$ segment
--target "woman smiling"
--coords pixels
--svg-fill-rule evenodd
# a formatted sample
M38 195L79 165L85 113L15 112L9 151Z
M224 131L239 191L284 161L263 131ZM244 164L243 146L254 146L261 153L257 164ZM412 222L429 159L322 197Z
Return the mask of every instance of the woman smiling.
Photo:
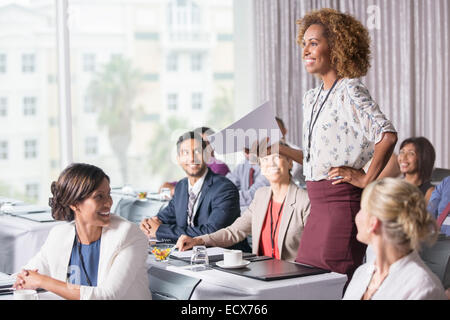
M148 282L147 270L145 262L147 257L147 239L137 226L117 216L112 216L110 212L113 200L110 195L109 177L99 168L86 164L72 164L63 171L58 180L51 185L52 197L49 202L53 217L57 220L69 221L70 223L59 225L53 228L40 251L23 269L18 275L14 288L19 289L32 289L41 288L54 293L66 299L151 299Z
M367 247L356 240L356 227L353 219L359 210L362 189L376 179L387 163L394 149L397 139L396 131L392 124L381 111L378 105L371 97L368 90L359 79L367 74L370 66L370 39L368 30L352 16L332 9L322 9L307 14L298 22L299 28L297 41L303 49L302 56L306 71L321 79L321 85L305 93L303 101L303 168L307 183L308 194L311 202L311 215L305 229L296 262L312 265L340 273L345 273L350 279L354 271L362 262ZM366 172L362 169L371 158L372 162Z
M418 187L425 197L427 204L435 187L431 183L431 175L433 170L435 159L435 149L429 140L423 137L416 137L404 140L400 146L400 152L398 158L398 162L401 172L404 176L404 180Z

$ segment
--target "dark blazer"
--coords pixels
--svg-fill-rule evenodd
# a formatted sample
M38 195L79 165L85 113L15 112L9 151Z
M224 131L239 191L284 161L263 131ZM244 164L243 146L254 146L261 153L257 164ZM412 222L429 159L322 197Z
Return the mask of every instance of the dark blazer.
M188 195L188 178L184 178L178 182L175 188L174 195L167 206L158 213L158 217L162 222L156 233L157 239L176 241L183 234L194 237L215 232L232 224L240 215L239 192L235 185L228 179L214 173L208 169L201 191L197 209L194 219L194 227L188 226L187 221ZM234 247L246 251L251 251L246 241Z

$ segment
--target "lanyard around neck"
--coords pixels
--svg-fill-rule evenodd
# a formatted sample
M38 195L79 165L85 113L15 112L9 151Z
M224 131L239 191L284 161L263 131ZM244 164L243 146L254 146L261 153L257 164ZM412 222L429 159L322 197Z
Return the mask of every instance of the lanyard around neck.
M324 84L321 85L319 93L314 104L313 105L311 112L311 117L309 126L308 141L308 147L306 161L309 162L310 158L310 153L312 132L320 114L330 94L333 90L339 80L339 78L337 78L328 92L317 113L314 121L313 123L314 109L320 97Z
M81 263L82 268L89 286L92 286L92 284L88 275L85 265L81 249L81 242L79 239L76 228L75 226L75 231L76 237L75 235L75 240L79 255Z
M270 213L269 211L271 223L270 225L271 227L271 236L272 254L272 258L275 258L275 238L278 225L280 218L281 211L283 210L285 199L283 201L280 207L277 217L275 228L273 228L273 217L272 210L273 198L273 194L270 201Z

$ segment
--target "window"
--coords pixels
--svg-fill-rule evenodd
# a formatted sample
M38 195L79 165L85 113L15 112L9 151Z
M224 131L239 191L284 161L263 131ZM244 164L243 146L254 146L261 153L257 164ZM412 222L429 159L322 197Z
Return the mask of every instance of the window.
M84 54L82 64L83 62L83 71L88 72L95 72L96 68L96 58L95 54Z
M0 141L0 160L7 160L8 158L8 142L6 141Z
M35 55L33 54L23 54L22 57L22 72L25 73L31 73L35 72Z
M25 140L24 145L24 155L25 159L33 159L37 158L37 140Z
M178 54L176 53L170 53L167 57L167 71L177 71L178 69Z
M0 97L0 117L6 117L8 113L8 101L6 97Z
M174 93L170 93L172 94L168 94L167 101L167 106L169 110L177 110L178 106L178 95Z
M32 116L36 115L36 98L34 97L24 97L23 100L23 112L24 116Z
M54 126L49 126L50 119L59 119L58 89L57 84L58 80L56 21L56 5L60 1L48 0L37 1L0 1L0 19L1 31L0 60L0 194L31 204L48 204L49 184L56 180L62 167L50 168L50 159L56 159L60 163L60 147L59 122ZM27 185L35 185L28 188L32 198L27 196Z
M39 199L39 184L37 183L28 183L30 184L26 184L25 191L26 197L31 199L35 201Z
M97 155L98 153L98 141L97 137L86 137L85 142L85 154L88 156Z
M95 108L92 97L88 94L87 93L84 97L84 109L85 113L91 114L89 113L95 113Z
M202 69L203 62L203 58L201 53L194 53L192 54L191 55L191 70L194 71L201 71Z
M192 96L192 109L195 110L200 110L202 109L203 99L203 94L201 93L193 93Z
M167 6L167 22L169 26L175 26L179 27L184 26L194 26L199 27L202 22L202 8L193 1L189 0L172 0Z
M7 69L7 61L6 54L0 54L0 73L6 73Z
M69 11L74 14L69 17L71 72L70 79L72 123L73 161L91 163L102 168L110 177L112 186L131 185L134 189L157 190L164 181L173 181L183 176L184 172L171 158L172 150L181 131L207 125L217 130L231 124L235 116L234 107L235 79L230 77L216 81L213 73L220 72L234 74L234 41L216 41L219 34L234 35L233 13L235 4L248 1L218 0L211 1L189 0L140 1L120 0L110 1L68 0ZM230 20L227 26L218 28L213 20L220 12L228 12ZM39 116L48 100L40 93L36 93ZM44 156L44 148L39 140L39 158ZM244 29L248 20L237 28Z

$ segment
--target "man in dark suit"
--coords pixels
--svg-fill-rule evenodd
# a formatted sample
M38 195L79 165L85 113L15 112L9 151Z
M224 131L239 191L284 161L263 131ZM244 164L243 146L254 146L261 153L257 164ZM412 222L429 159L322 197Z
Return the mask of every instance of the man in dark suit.
M155 217L144 219L141 223L140 227L147 236L167 241L176 241L183 234L193 237L211 233L230 225L240 216L239 195L238 190L230 180L211 171L207 166L205 156L206 143L198 133L192 131L184 134L177 141L177 161L188 176L177 183L173 197L165 208ZM249 243L244 242L234 247L246 251L250 251Z

